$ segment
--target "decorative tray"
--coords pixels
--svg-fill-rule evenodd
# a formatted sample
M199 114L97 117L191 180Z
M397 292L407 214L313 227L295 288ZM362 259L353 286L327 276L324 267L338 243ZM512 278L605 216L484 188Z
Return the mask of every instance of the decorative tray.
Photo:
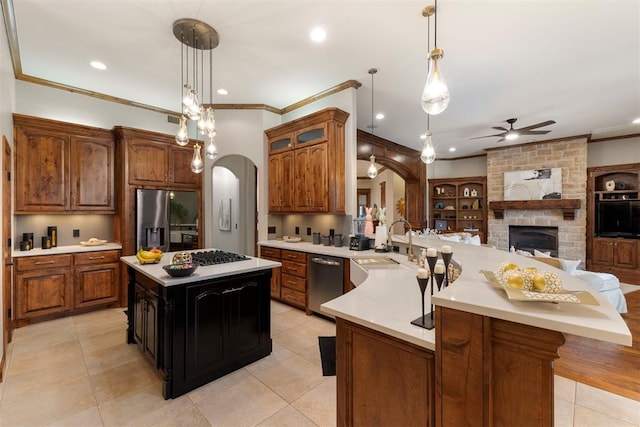
M107 243L107 240L104 240L92 238L87 241L81 241L80 244L84 246L98 246Z
M508 286L501 286L493 271L481 270L480 271L490 283L493 286L506 292L508 299L516 301L547 302L558 303L562 302L575 303L589 305L600 305L596 298L592 294L587 291L561 291L558 293L546 293L512 288Z
M294 243L300 242L302 239L299 237L297 237L283 236L283 239L281 239L285 242Z

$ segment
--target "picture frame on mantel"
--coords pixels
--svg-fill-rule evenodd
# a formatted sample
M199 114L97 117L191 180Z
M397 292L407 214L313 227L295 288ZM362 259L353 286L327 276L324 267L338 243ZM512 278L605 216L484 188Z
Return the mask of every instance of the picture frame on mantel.
M507 172L504 173L504 200L531 200L558 199L562 198L562 168L542 168L537 169Z

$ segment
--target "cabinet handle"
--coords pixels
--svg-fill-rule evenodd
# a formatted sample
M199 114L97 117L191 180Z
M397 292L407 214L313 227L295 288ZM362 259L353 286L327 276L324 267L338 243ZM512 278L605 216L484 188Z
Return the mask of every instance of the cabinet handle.
M36 265L47 264L52 264L56 261L51 260L49 261L38 261L35 263Z
M104 256L95 257L91 257L90 255L89 260L104 259Z
M240 291L244 289L245 287L246 286L241 286L241 287L225 289L226 290L222 291L222 294L225 294Z

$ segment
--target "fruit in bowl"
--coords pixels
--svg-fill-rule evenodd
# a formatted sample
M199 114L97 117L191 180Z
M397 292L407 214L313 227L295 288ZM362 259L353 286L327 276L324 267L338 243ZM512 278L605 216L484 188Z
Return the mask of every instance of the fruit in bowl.
M159 263L163 255L162 251L159 249L144 250L141 246L136 254L136 256L140 264L144 264Z
M192 274L197 270L198 264L192 263L183 263L179 264L171 264L163 266L163 268L170 276L175 277L183 277L188 276Z

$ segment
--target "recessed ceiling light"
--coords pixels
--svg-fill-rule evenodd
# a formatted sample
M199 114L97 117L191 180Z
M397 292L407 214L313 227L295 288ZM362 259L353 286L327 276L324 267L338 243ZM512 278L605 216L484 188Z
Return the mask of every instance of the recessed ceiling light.
M379 113L374 117L379 120L384 119L384 117L385 117L383 113Z
M640 124L640 118L637 118L633 120L632 123L635 124Z
M228 93L227 89L221 88L217 90L217 93L221 95L227 95Z
M450 148L449 149L450 152L455 152L456 150L456 148L454 147L452 147Z
M327 35L326 31L323 28L317 27L311 31L310 36L311 40L318 43L323 41L326 39Z
M105 64L99 61L91 61L90 64L93 68L100 70L106 70L106 68L107 68Z

